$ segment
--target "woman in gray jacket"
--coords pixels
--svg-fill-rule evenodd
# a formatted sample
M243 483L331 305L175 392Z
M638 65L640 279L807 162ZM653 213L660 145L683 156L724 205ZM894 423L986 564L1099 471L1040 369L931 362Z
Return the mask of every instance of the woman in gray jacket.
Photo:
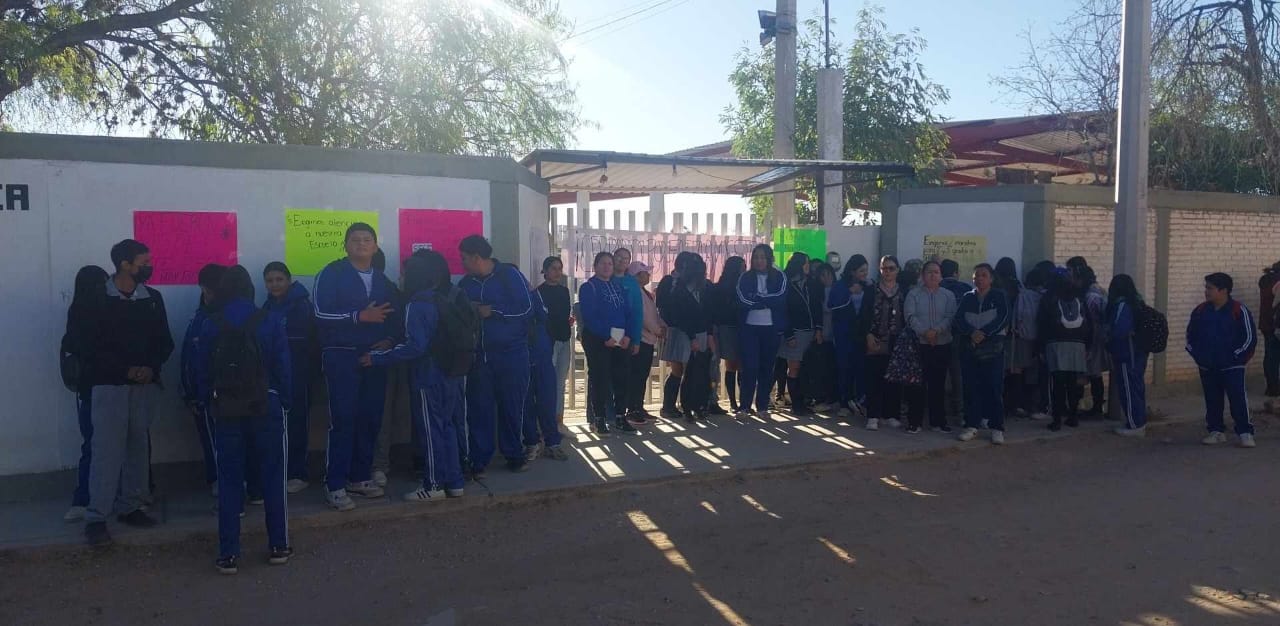
M958 306L954 294L941 286L942 277L940 263L930 261L923 266L921 282L905 297L904 310L906 323L917 337L919 355L922 368L924 394L912 394L909 401L908 425L906 432L910 434L920 433L922 427L924 407L927 402L931 429L951 433L951 428L947 425L945 403L945 382L951 358L952 333L951 326Z

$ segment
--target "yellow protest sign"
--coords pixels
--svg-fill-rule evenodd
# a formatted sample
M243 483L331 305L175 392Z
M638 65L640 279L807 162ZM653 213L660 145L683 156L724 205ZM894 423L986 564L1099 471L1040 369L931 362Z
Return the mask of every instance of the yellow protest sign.
M285 246L285 261L294 275L314 276L330 262L345 256L345 231L352 223L363 222L378 230L378 213L374 212L329 210L325 209L286 209L284 234Z
M943 260L949 259L957 262L960 267L960 274L962 278L969 276L976 265L987 262L987 240L985 236L977 235L925 235L923 243L923 259L927 261L935 256Z

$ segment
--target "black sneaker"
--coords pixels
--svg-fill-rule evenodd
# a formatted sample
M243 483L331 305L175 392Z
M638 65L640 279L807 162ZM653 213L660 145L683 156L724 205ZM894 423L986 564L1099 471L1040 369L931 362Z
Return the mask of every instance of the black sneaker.
M800 407L798 408L792 408L791 414L796 417L806 417L815 415L815 413L810 409L806 407Z
M238 558L234 556L230 556L226 557L220 557L215 562L215 566L220 574L229 575L234 575L238 573Z
M689 410L685 410L683 414L685 420L691 423L696 422L699 418L697 412Z
M940 426L932 428L933 430L944 433L952 433L954 429L950 426L945 424Z
M597 419L594 426L597 434L603 436L608 436L611 431L606 419Z
M518 460L513 460L507 461L506 466L508 470L514 473L521 473L529 470L529 465L523 458Z
M637 429L624 420L616 420L614 427L614 429L620 432L625 433L634 433L638 432Z
M1073 428L1079 427L1079 422L1078 418L1074 417L1068 417L1065 421L1066 426Z
M474 482L482 482L487 479L487 473L483 470L473 470L467 477L468 480Z
M709 415L726 415L729 413L718 404L719 403L714 403L707 409L706 413Z
M139 508L127 514L122 514L117 517L118 521L130 526L138 528L151 528L159 524L156 520L148 515Z
M908 434L919 434L922 430L920 426L910 425L904 430Z
M684 416L680 410L675 408L664 408L660 412L660 417L665 419L676 420L683 418Z
M646 424L646 420L644 416L637 412L632 412L627 415L626 420L627 423L633 426L642 426Z
M106 522L89 522L85 528L85 534L88 545L96 547L110 545L113 540L107 529Z
M272 565L282 565L287 563L293 554L293 550L289 547L272 548L269 554L268 563Z

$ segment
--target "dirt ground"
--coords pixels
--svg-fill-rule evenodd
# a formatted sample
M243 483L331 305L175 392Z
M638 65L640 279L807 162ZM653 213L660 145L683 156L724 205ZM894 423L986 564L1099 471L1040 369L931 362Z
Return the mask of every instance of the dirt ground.
M752 472L574 493L536 503L502 504L451 511L448 501L419 518L293 532L298 556L286 567L268 567L262 554L250 551L238 577L219 577L212 568L212 537L170 546L0 554L0 624L860 624L1143 625L1280 624L1280 506L1277 422L1259 420L1259 449L1204 448L1194 425L1168 427L1139 442L1102 434L998 448L982 445L909 459L860 460L803 469Z

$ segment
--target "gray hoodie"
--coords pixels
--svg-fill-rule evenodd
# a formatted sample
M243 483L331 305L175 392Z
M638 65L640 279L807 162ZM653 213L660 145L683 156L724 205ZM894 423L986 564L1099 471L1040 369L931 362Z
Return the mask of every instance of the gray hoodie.
M904 303L904 312L907 325L915 332L921 344L927 344L925 333L932 329L938 331L937 346L952 343L951 325L957 309L956 297L947 289L940 287L931 294L921 285L913 288L906 297Z

